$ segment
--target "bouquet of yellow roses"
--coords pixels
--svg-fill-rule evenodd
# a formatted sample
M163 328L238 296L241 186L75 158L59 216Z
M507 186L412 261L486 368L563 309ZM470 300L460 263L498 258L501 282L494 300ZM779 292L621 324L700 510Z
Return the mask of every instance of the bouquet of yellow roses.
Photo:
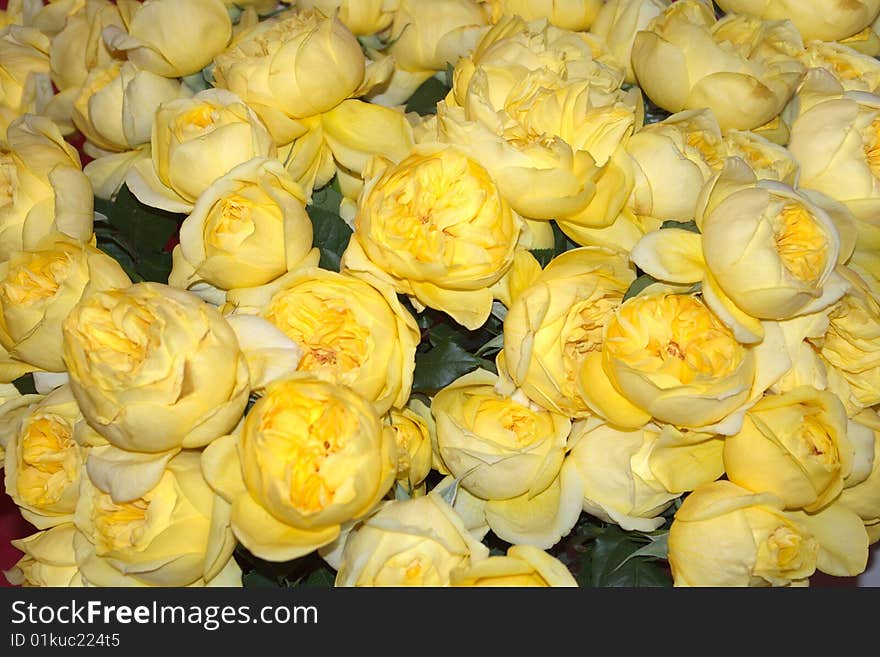
M807 586L815 575L852 578L866 570L870 546L880 535L880 1L540 0L9 0L0 14L0 449L6 492L36 532L11 542L23 554L5 577L24 586Z

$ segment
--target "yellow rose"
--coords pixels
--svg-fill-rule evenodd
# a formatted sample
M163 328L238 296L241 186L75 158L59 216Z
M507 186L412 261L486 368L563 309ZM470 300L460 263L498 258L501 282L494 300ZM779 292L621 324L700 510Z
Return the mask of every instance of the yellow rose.
M494 181L485 168L453 147L442 145L420 145L406 158L368 181L359 199L353 235L342 257L343 271L384 281L416 302L417 308L429 307L444 311L465 327L474 329L483 324L491 312L493 295L490 289L510 268L522 227L521 220L502 198Z
M237 165L256 157L275 158L276 148L262 121L240 98L225 90L212 88L198 93L190 98L181 98L161 103L156 111L152 127L151 142L151 159L137 162L128 173L125 180L132 192L145 204L175 212L191 212L198 197L215 181Z
M801 80L806 67L797 59L805 49L800 35L790 20L767 21L741 14L728 14L716 22L711 3L700 0L680 0L672 4L650 22L647 29L637 33L632 47L632 63L637 81L648 97L658 105L670 112L707 107L713 111L722 129L748 130L761 126L780 114Z
M97 291L128 287L132 282L116 260L91 244L77 241L59 234L45 238L35 250L13 252L8 259L0 264L0 344L9 354L10 360L0 363L0 378L11 381L24 372L37 369L55 372L67 370L61 355L62 333L61 324L75 304L83 297Z
M731 159L720 174L704 188L696 219L702 234L702 253L711 281L703 284L704 295L710 286L714 295L730 301L743 312L752 317L779 320L820 310L837 300L846 290L847 284L835 271L840 259L841 243L840 234L831 216L810 197L785 184L770 180L758 180L750 168L739 159Z
M14 500L25 519L40 530L71 521L78 500L81 474L87 451L83 442L90 432L68 385L62 385L30 407L21 417L17 428L9 438L4 472L6 493Z
M408 491L412 491L422 484L430 472L433 464L432 437L436 433L430 418L430 409L417 399L410 399L408 405L401 409L391 409L385 419L393 430L397 447L397 467L396 480Z
M872 24L880 12L880 3L876 0L854 0L850 2L829 5L821 0L717 0L716 4L724 11L750 15L770 20L791 20L802 35L805 41L819 40L826 41L836 41L853 35Z
M587 354L601 349L604 327L613 310L622 302L623 295L635 278L635 273L625 257L617 252L597 247L585 247L567 251L554 258L537 278L511 305L504 321L504 342L502 351L505 369L512 380L530 399L544 407L567 416L582 417L589 412L589 407L579 394L577 380L581 365Z
M421 336L413 316L402 306L392 290L379 282L373 284L346 274L313 267L305 267L285 275L267 286L230 291L226 301L236 314L257 314L266 319L302 348L303 355L296 368L326 381L349 387L373 404L380 416L393 407L402 408L409 398L415 361L415 350Z
M808 512L814 512L826 506L839 495L852 467L854 449L847 435L847 418L842 403L833 393L803 386L780 395L767 395L747 412L742 428L737 434L727 437L724 447L724 463L728 479L742 487L757 492L771 492L780 498L787 509L802 509Z
M63 355L74 394L89 424L115 446L132 451L159 452L178 447L201 447L230 430L240 418L247 403L249 391L247 365L232 329L217 309L190 293L157 283L145 282L120 290L96 292L84 299L72 310L63 323Z
M816 569L819 544L806 527L792 515L783 511L783 502L770 493L753 493L728 481L717 481L698 487L688 496L676 513L668 537L668 558L676 587L745 587L768 586L807 586Z
M640 428L651 418L680 427L727 434L737 431L747 404L752 403L791 365L782 348L782 337L770 332L758 346L743 345L698 296L660 292L638 295L625 301L607 322L601 353L587 358L580 374L581 393L599 414L622 428Z
M92 67L80 86L73 102L73 122L90 143L103 150L116 152L133 149L150 141L153 120L157 107L164 102L192 95L187 87L178 80L166 78L146 70L138 69L132 62L113 60L103 67Z
M751 168L758 179L766 179L779 181L793 187L797 184L799 173L799 165L788 149L752 131L742 131L730 129L724 133L721 149L726 157L737 157L745 161Z
M491 556L469 567L454 571L451 575L451 586L458 587L577 587L578 585L568 568L560 560L544 551L529 545L511 545L504 556Z
M383 426L378 414L367 401L348 388L319 380L308 374L298 374L270 385L248 413L239 432L214 441L203 453L203 468L212 487L232 504L232 527L236 537L253 555L272 561L285 561L305 555L335 540L342 524L367 515L391 488L396 474L396 447L393 431Z
M174 249L173 265L168 284L185 289L197 283L205 283L223 290L264 285L276 279L302 262L312 249L312 224L305 210L306 196L277 159L254 158L237 166L213 182L199 197L193 210L182 223L180 230L180 245Z
M428 495L404 501L387 502L352 531L345 543L335 582L336 587L445 587L450 585L453 572L458 568L472 566L490 556L488 548L470 535L461 518L434 488Z
M146 0L142 2L134 0L118 0L117 4L126 29L111 24L104 29L103 38L111 49L124 52L127 59L137 66L168 78L183 77L197 72L212 62L214 57L226 48L232 36L232 23L223 0Z
M802 60L808 68L823 68L831 72L840 84L848 91L859 91L875 93L880 85L880 63L875 57L866 55L836 41L809 41L806 45Z
M497 375L479 369L457 379L439 391L432 400L431 411L436 423L437 443L442 461L461 486L477 497L489 500L501 500L527 495L532 497L544 491L558 476L564 459L571 423L568 417L540 408L529 407L527 400L520 401L496 392Z
M93 230L93 208L94 198L89 180L82 171L80 159L76 149L66 142L56 126L47 118L28 114L14 121L8 129L5 143L0 142L0 261L7 260L13 252L33 248L47 235L57 231L84 242L91 238Z
M854 485L847 485L840 495L839 502L843 505L857 514L864 522L866 526L876 525L880 520L880 419L876 411L868 410L861 413L852 419L854 423L868 429L873 439L873 458L868 476ZM874 536L872 542L876 542L878 538Z
M98 488L88 476L83 475L79 500L74 517L77 533L74 538L77 562L85 580L98 587L165 586L177 587L204 584L237 568L232 558L235 542L229 527L230 506L210 489L201 472L199 452L185 451L172 458L161 472L152 478L150 487L137 492L137 497L121 499L109 491Z
M880 376L878 342L880 335L880 290L875 279L867 275L861 276L858 269L842 266L838 271L850 284L850 288L837 303L831 307L828 315L829 325L824 334L813 342L818 348L822 358L839 371L847 382L855 399L865 408L880 403Z
M622 431L594 418L575 423L570 440L573 447L568 458L575 466L583 484L583 507L586 512L629 531L654 531L666 521L660 514L685 492L717 479L724 473L722 459L723 439L708 434L684 433L668 426L661 427L652 424L636 431Z
M231 46L216 56L214 72L215 85L235 93L261 117L277 145L287 144L304 134L307 128L300 120L330 110L344 100L357 95L362 85L374 82L367 77L366 59L355 36L338 18L313 11L298 10L286 12L258 23L239 35ZM327 67L332 67L333 76L326 75Z
M77 566L74 548L74 537L77 530L71 521L44 531L39 531L24 538L12 540L11 545L25 554L10 569L4 572L8 581L15 586L32 587L81 587L86 585Z
M399 4L399 0L297 0L296 5L300 10L317 10L327 16L331 16L336 12L339 20L356 36L369 36L381 32L391 25L395 13Z
M862 248L875 249L880 243L880 235L876 218L880 202L880 160L877 155L880 142L880 96L860 92L846 91L823 69L813 69L799 92L798 112L793 117L788 148L800 165L799 187L818 191L846 205L858 219L858 243Z
M635 84L636 80L631 61L633 44L637 33L645 29L653 18L659 15L670 4L669 0L608 0L599 8L590 30L593 34L600 37L620 67L626 71L626 83Z
M4 137L11 122L23 114L40 112L53 95L49 73L49 38L36 29L16 25L12 25L0 32L0 91L0 140Z
M6 446L12 435L18 431L18 426L21 420L29 411L30 405L39 401L43 398L43 394L35 393L22 395L16 386L11 383L0 383L0 467L4 467Z
M105 67L115 60L113 53L101 36L103 29L111 24L124 29L122 17L116 5L108 0L84 0L74 12L67 17L63 28L51 40L49 52L52 81L61 92L77 88L84 83L88 74L92 69Z
M663 221L647 215L637 215L625 207L610 225L600 228L593 228L566 221L556 221L557 226L575 243L584 246L596 246L614 250L628 254L643 236L651 231L659 229Z

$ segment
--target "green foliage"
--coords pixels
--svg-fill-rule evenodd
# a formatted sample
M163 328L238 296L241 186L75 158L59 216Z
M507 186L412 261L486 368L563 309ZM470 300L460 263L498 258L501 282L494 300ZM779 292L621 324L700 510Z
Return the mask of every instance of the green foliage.
M408 100L405 106L405 112L415 112L422 116L437 114L437 103L445 98L451 89L452 72L450 66L445 73L431 77L421 84Z
M124 184L113 201L95 198L95 210L106 216L108 221L95 222L95 231L98 248L117 259L133 282L148 281L167 283L172 263L169 241L176 236L179 227L186 215L173 213L142 204Z
M417 355L414 375L413 390L431 396L461 376L482 366L487 369L494 369L492 362L471 354L452 339L446 339L440 341L427 351Z
M652 284L657 282L657 280L648 274L642 274L635 279L624 294L623 301L625 301L632 297L636 296L647 287Z
M681 222L670 220L666 220L661 225L660 229L676 228L696 233L701 233L695 221Z
M339 211L342 195L333 185L328 184L321 189L314 192L310 203L306 208L313 225L313 245L320 250L320 258L319 267L326 269L339 272L341 255L345 251L353 231L340 216Z

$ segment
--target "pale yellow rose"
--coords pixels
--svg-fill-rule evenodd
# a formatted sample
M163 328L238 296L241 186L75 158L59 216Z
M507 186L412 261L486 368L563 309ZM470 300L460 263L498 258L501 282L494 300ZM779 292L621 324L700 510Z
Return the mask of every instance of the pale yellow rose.
M345 386L321 381L306 372L272 383L248 413L239 431L214 442L203 453L203 468L212 487L232 504L232 528L238 540L254 555L270 561L285 561L305 555L334 541L340 533L341 525L369 514L393 485L397 469L396 443L391 428L384 426L370 403Z
M783 512L783 502L771 493L754 493L731 482L721 480L700 486L688 495L676 513L668 537L668 558L676 587L720 587L807 586L816 569L819 543L795 515Z
M713 111L722 129L750 130L766 123L778 115L794 93L806 68L798 59L804 48L801 36L789 20L766 21L742 14L728 14L719 20L715 19L711 3L700 0L677 0L651 21L646 29L637 33L632 48L632 63L637 81L648 97L663 109L672 112L707 107Z
M564 459L571 422L567 416L530 405L528 400L518 400L495 391L498 376L481 368L460 377L436 393L431 403L431 412L435 420L438 450L444 464L462 487L477 497L488 500L502 500L526 495L533 497L545 490L558 476Z
M636 80L631 61L632 49L636 34L646 28L651 21L669 6L671 0L607 0L599 9L590 29L591 33L601 38L608 49L612 54L620 67L626 71L626 83L635 84Z
M853 419L855 423L869 429L873 439L873 457L869 474L866 478L853 485L846 485L839 498L839 502L857 514L864 522L866 526L875 525L880 521L880 418L875 410L868 410L862 412ZM872 542L877 542L876 536Z
M822 358L839 371L847 382L855 399L863 408L880 404L880 354L877 343L880 338L880 288L877 280L870 276L860 274L858 268L842 267L838 271L850 284L849 290L830 309L828 316L829 326L822 336L812 341L819 350Z
M770 492L779 497L787 509L802 509L811 513L825 507L841 493L844 480L850 473L855 450L847 435L847 418L842 402L832 393L804 386L780 395L767 395L747 412L742 428L737 434L727 437L724 447L724 465L729 480L754 492Z
M94 198L89 180L83 173L79 156L75 148L66 142L56 126L47 118L34 115L25 115L12 123L7 132L6 143L0 142L0 261L8 259L13 252L33 248L50 233L59 232L84 242L92 237L94 215L93 210Z
M504 321L503 357L505 370L515 385L530 399L546 408L570 417L584 417L590 408L579 394L577 381L582 362L587 355L601 349L605 324L635 277L634 269L621 253L597 247L584 247L567 251L555 257L510 306Z
M429 307L444 311L457 322L472 330L485 322L491 311L493 295L490 289L511 267L523 223L503 199L495 182L485 168L452 146L423 144L415 146L413 154L368 180L359 199L352 237L342 257L342 269L352 274L380 280L413 299L418 310Z
M393 430L397 447L397 469L396 480L408 491L412 491L422 484L430 472L433 464L432 437L437 434L430 417L430 409L418 399L411 398L406 407L399 409L391 408L385 419Z
M5 461L5 448L12 435L18 431L18 426L21 420L29 411L30 405L39 401L43 398L43 394L38 393L22 394L13 383L0 383L0 468Z
M94 69L106 67L115 59L114 54L102 37L102 30L111 24L124 29L122 17L115 3L108 0L85 0L66 20L63 28L52 38L49 53L52 81L61 93L77 88L84 83L89 72Z
M133 62L113 60L102 67L92 67L81 84L74 99L72 118L75 125L90 143L102 150L116 152L129 150L150 142L153 119L158 106L164 102L193 95L180 80L165 78L149 71L137 68Z
M847 91L823 69L813 69L798 94L799 103L791 125L791 135L788 148L800 165L799 186L816 190L846 205L858 219L858 244L861 248L874 249L880 245L880 231L876 217L880 206L880 158L878 148L880 141L880 96L859 91Z
M724 11L750 15L770 20L791 20L806 40L836 41L853 35L872 24L880 12L880 3L876 0L857 0L830 4L822 0L716 0L716 4Z
M71 521L44 531L40 531L23 538L11 540L12 546L25 554L8 570L3 572L10 584L25 587L81 587L85 585L77 563L74 548L74 537L77 530Z
M79 494L80 482L87 453L84 443L90 432L68 385L64 385L57 388L29 408L21 417L17 428L9 437L4 471L6 492L18 506L23 517L40 530L72 521Z
M624 302L607 322L601 353L586 359L580 374L581 393L598 414L622 428L640 428L651 418L680 427L727 435L738 431L745 409L755 402L772 383L788 370L791 364L783 346L781 331L773 325L766 326L764 340L756 345L743 345L698 296L660 291L643 293Z
M158 283L144 282L119 290L97 292L80 301L63 322L63 354L73 392L89 424L116 447L133 451L158 452L180 447L202 447L233 428L243 414L249 392L248 367L233 330L217 309L190 293Z
M637 215L647 215L656 219L686 222L692 220L702 187L722 165L726 154L721 130L712 111L708 109L696 109L676 113L659 122L647 125L631 136L624 147L631 163L633 180L632 190L626 205Z
M511 545L504 556L491 556L469 567L453 571L450 584L455 587L578 587L577 582L565 564L545 551L530 545Z
M296 6L301 10L317 10L327 16L332 16L335 12L339 20L356 36L367 36L377 34L389 27L400 4L400 0L296 0Z
M49 72L49 54L50 39L35 28L28 28L17 25L12 25L0 31L0 140L6 135L6 131L11 122L25 113L39 113L49 101L53 94Z
M488 548L470 535L463 520L434 488L429 494L408 500L387 502L352 531L345 543L335 582L336 587L445 587L450 585L453 572L460 568L475 565L489 556Z
M595 246L614 250L628 254L639 240L649 232L659 229L664 221L645 215L637 215L625 207L610 225L600 228L592 228L571 222L557 220L556 224L572 241L581 246Z
M639 430L623 431L594 418L574 423L570 440L572 448L567 460L572 461L583 483L583 507L586 512L629 531L652 531L659 528L666 520L660 515L685 492L717 479L724 473L722 458L724 439L710 434L680 432L673 427L650 424Z
M806 45L805 51L801 59L808 68L823 68L831 72L840 84L848 91L860 91L872 93L876 93L880 84L880 63L875 57L863 54L837 41L808 41Z
M235 290L227 294L227 304L237 314L256 314L266 319L302 348L303 355L296 368L326 381L350 387L374 405L381 416L392 407L402 408L409 398L415 362L415 351L420 339L419 329L411 313L402 306L393 291L386 285L315 267L304 267L283 276L273 283L261 287Z
M491 23L498 23L502 18L513 15L518 15L526 20L545 19L550 23L561 28L574 31L586 31L593 27L603 4L603 0L478 0L485 4Z
M366 57L353 33L337 17L303 9L284 13L259 22L239 35L231 46L215 56L214 85L237 94L264 122L277 145L287 144L303 135L308 130L301 120L328 111L346 99L359 95L388 74L377 67L367 67ZM334 75L326 75L330 68Z
M159 104L153 120L151 138L151 159L138 161L128 172L125 181L135 196L145 204L174 212L191 212L198 197L216 180L238 165L255 157L275 158L276 148L264 124L249 106L233 93L222 89L211 88L198 93L190 98L180 98Z
M232 36L232 21L222 0L117 0L117 4L124 23L124 29L112 24L103 29L103 38L109 47L125 54L126 58L137 66L168 78L181 77L196 73L211 63L214 57L226 48Z
M797 185L799 174L799 164L788 149L753 131L731 130L725 131L722 141L722 151L725 157L737 157L745 161L751 168L758 179L776 180L792 187Z
M39 370L62 372L67 370L61 355L62 337L61 324L73 307L82 298L98 291L128 287L132 282L116 260L91 244L82 242L58 234L44 238L35 250L13 252L8 259L0 264L0 344L8 354L9 358L0 358L0 380L13 380L26 371Z
M128 496L119 497L114 489L102 490L84 473L81 479L81 491L74 518L78 532L74 538L76 560L85 579L92 585L105 587L155 586L178 587L205 584L238 568L231 557L236 544L230 528L230 506L209 487L200 469L200 454L195 451L184 451L170 459L165 467L145 481L140 491L130 490ZM99 472L101 482L113 478L107 473Z
M192 212L184 220L179 231L180 243L174 250L173 266L168 284L185 289L203 282L222 290L265 285L297 266L312 250L312 224L305 209L306 196L278 160L265 158L254 158L237 166L213 182L199 197Z

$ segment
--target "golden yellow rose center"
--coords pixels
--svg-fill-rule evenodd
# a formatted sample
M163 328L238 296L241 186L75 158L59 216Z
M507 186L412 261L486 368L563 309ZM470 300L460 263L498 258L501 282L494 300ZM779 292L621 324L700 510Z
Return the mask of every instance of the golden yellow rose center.
M411 466L411 450L421 442L425 437L421 430L415 422L405 417L398 414L392 414L392 429L394 430L395 442L397 446L397 474L398 478L405 476L409 473Z
M207 104L201 104L176 116L172 125L172 130L177 139L182 142L200 135L208 131L215 126L218 121L218 115L217 108Z
M865 132L863 147L867 163L874 177L880 180L880 114L871 122Z
M702 158L708 166L714 170L719 170L723 167L724 161L724 157L720 150L722 145L720 141L709 136L705 131L699 130L686 132L686 141L689 146L699 152Z
M798 428L798 433L800 440L800 446L803 452L803 456L820 463L828 469L839 465L839 456L835 443L829 434L827 426L819 415L818 409L806 409L806 414Z
M255 232L256 228L252 214L253 210L250 200L237 194L233 194L222 198L212 210L205 224L204 242L208 245L227 252L233 252L240 248L241 244Z
M0 149L0 208L14 204L17 196L18 188L18 176L17 169L10 153Z
M611 358L622 361L637 371L664 375L685 385L697 380L705 380L726 375L736 370L744 356L744 349L725 326L694 296L669 294L634 297L623 304L616 315L610 319L604 346Z
M70 270L71 260L68 253L53 251L36 254L25 262L11 268L2 284L0 291L4 299L15 305L25 305L32 304L42 299L50 298L55 295Z
M133 301L121 307L107 308L95 302L82 308L76 330L82 349L86 352L93 363L100 364L119 372L130 373L136 370L145 359L151 343L151 327L156 318L147 308Z
M288 386L274 392L271 397L264 398L266 404L260 416L257 431L259 438L259 458L269 472L277 472L283 479L288 495L288 503L301 514L310 515L321 511L333 502L335 490L325 477L325 469L331 465L335 456L345 449L349 436L356 435L359 429L357 420L340 400L331 398L317 398L306 396Z
M72 437L72 428L68 422L60 417L45 416L36 418L24 425L20 439L21 443L21 465L18 475L18 490L25 502L38 506L57 502L69 484L77 479L80 462L75 453L78 448Z
M517 449L531 444L549 436L547 423L542 421L534 411L512 400L474 397L465 407L464 414L473 418L473 431L478 435L489 438L511 449ZM470 407L476 403L476 408Z
M821 278L827 263L827 237L812 214L801 204L791 202L785 204L777 216L771 220L777 252L786 270L799 280L814 284Z
M780 526L773 531L759 547L758 565L769 566L778 573L799 569L802 565L802 557L801 553L803 542L803 537L791 528L787 526Z
M333 295L331 290L319 285L308 285L303 287L280 292L272 300L268 306L265 315L266 319L275 325L303 349L303 356L298 366L299 371L331 371L340 375L358 370L369 355L369 344L372 339L370 329L362 325L351 308L352 299Z
M149 504L147 500L140 498L132 502L116 504L107 493L98 492L95 497L92 519L97 537L107 550L126 549L136 546L142 539L145 531Z

